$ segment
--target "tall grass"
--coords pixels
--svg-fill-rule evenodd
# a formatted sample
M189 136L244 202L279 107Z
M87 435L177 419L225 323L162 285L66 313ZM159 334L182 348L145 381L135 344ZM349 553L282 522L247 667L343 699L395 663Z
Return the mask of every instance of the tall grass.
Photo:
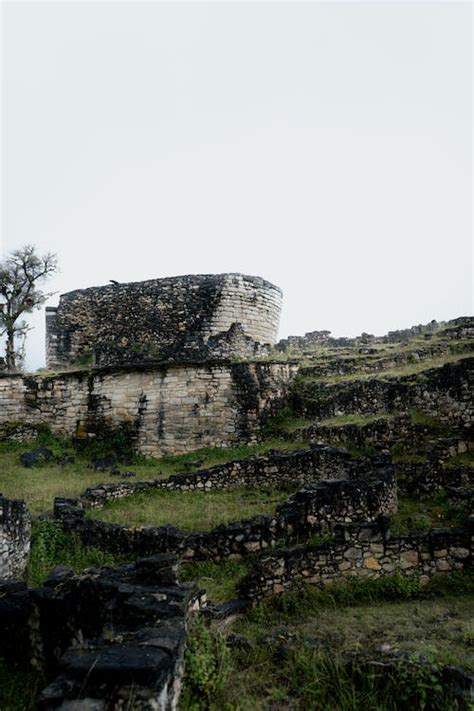
M59 522L47 519L40 519L33 522L30 558L27 571L27 583L33 587L41 585L44 580L53 568L60 565L71 567L75 573L81 573L84 569L95 566L120 564L126 558L107 553L92 547L84 547L78 537L73 534L66 533Z

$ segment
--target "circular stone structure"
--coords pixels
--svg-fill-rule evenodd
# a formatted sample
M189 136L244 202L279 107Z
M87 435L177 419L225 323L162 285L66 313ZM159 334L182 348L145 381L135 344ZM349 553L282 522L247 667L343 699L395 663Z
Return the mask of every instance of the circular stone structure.
M265 346L276 343L282 304L282 290L262 278L237 274L215 275L189 275L130 283L113 283L109 285L78 290L61 295L58 307L46 309L46 339L47 367L55 367L87 362L90 358L99 366L128 364L152 361L186 361L258 355L265 353Z

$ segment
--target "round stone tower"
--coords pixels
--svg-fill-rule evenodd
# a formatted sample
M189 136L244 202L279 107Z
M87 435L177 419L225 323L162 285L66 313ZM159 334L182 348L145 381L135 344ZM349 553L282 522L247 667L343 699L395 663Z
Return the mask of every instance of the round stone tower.
M46 309L46 346L48 367L52 367L91 362L101 366L140 363L155 361L186 361L258 356L268 352L268 346L277 341L282 301L282 290L259 277L236 274L193 275L95 287L74 291L61 295L58 307Z

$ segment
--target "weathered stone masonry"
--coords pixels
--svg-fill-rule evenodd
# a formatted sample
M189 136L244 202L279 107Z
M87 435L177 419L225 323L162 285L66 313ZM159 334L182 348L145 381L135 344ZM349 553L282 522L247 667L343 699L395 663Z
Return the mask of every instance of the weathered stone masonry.
M179 584L177 573L177 560L169 556L157 556L118 567L91 569L79 576L64 568L54 571L40 588L29 590L23 582L0 583L0 638L2 642L2 655L6 660L42 669L50 683L43 691L38 701L38 709L115 709L128 708L161 711L177 711L184 668L184 655L187 625L190 613L205 603L205 596L191 583Z
M474 387L474 357L466 357L456 362L448 363L440 367L428 369L419 374L379 379L375 378L334 382L326 382L309 378L296 381L293 391L293 403L295 411L309 417L324 418L342 414L354 414L361 415L402 411L413 407L434 416L442 422L454 427L469 427L474 421L473 391Z
M372 521L380 516L394 513L397 508L396 484L393 467L384 460L354 459L345 451L324 447L316 447L310 450L240 461L188 474L173 475L167 479L133 484L126 483L103 485L85 491L79 500L55 499L55 514L67 529L79 535L84 544L119 553L142 555L166 552L179 553L183 559L206 559L221 560L229 556L244 555L274 547L279 541L294 542L311 534L331 531L336 524L357 521ZM294 489L302 484L307 484L277 507L273 514L221 525L208 532L189 533L172 526L143 526L133 527L105 522L87 517L85 508L102 508L107 502L156 489L182 491L184 495L193 490L205 491L253 486L276 489L290 486Z
M250 356L258 351L258 346L276 343L281 309L282 293L279 288L261 278L236 274L220 274L176 277L124 284L117 284L74 291L61 295L59 307L46 310L47 365L51 367L71 364L80 357L94 354L97 365L121 364L151 360L180 361L221 357L227 350L227 355ZM240 324L240 331L231 330L234 324Z
M262 418L281 402L296 368L292 364L215 362L206 364L174 364L125 369L102 369L89 372L80 371L53 376L0 376L0 422L18 422L48 425L55 434L68 437L99 433L106 428L127 427L131 434L135 448L143 454L153 456L190 451L203 447L222 446L255 439L258 434Z
M337 541L319 545L305 545L284 549L268 558L260 559L249 576L242 581L241 592L250 599L257 600L272 594L281 593L299 581L319 586L335 581L339 581L352 577L376 578L398 574L408 576L417 575L424 584L435 574L472 568L474 532L471 528L433 530L425 534L413 534L398 538L390 538L387 522L382 519L373 523L342 525L336 531Z
M25 570L29 559L31 526L31 516L24 502L19 500L11 500L4 498L0 495L0 579L8 579L21 577Z
M81 495L80 499L85 508L100 508L108 502L155 489L171 490L185 492L192 491L229 490L242 488L279 489L289 489L325 480L356 480L369 478L389 465L389 461L384 458L354 458L348 451L322 445L314 445L307 449L291 452L272 451L265 456L253 457L229 462L189 473L181 473L172 475L167 478L141 482L104 483L88 489Z

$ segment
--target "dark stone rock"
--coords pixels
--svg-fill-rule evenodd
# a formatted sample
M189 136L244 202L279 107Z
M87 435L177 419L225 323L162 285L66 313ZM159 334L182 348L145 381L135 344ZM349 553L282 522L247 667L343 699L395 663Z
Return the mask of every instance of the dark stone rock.
M54 459L54 454L52 450L48 448L44 447L39 447L27 452L20 454L20 461L25 468L29 468L47 463Z
M249 606L248 600L238 599L234 599L225 602L219 605L206 608L204 614L215 619L222 620L236 615L243 614Z
M60 583L75 575L73 569L68 566L59 565L53 568L48 575L43 584L46 586L55 586Z
M117 463L117 459L114 457L106 457L102 458L93 458L91 461L91 465L94 470L100 472L111 471L114 473L118 472L119 473L116 467Z
M443 684L449 687L451 695L466 702L468 704L472 704L474 701L474 674L472 671L460 666L446 666L442 671L442 676Z
M88 684L114 683L119 679L121 684L134 684L157 686L162 681L171 668L171 659L168 653L158 648L150 646L127 646L117 645L103 648L93 651L71 650L61 657L61 666L67 674L77 679L87 679Z

